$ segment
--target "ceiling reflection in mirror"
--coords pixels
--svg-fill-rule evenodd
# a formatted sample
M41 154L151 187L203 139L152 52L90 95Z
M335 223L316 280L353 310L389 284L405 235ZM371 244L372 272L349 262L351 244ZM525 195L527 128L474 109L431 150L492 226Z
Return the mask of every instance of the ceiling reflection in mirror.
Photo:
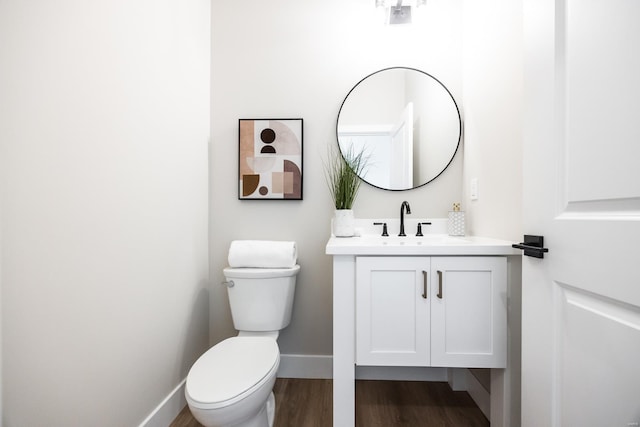
M338 114L337 127L338 144L342 153L362 153L367 160L367 165L360 177L366 182L379 188L391 190L407 190L421 186L433 180L441 174L451 162L457 151L462 133L462 125L459 109L449 90L436 78L420 70L402 67L395 67L381 70L371 74L355 85L347 95Z

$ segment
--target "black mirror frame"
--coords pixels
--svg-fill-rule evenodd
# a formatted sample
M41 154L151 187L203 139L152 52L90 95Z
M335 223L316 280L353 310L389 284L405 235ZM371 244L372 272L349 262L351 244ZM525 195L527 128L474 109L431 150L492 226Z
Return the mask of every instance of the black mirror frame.
M463 123L459 107L455 99L447 87L438 79L432 75L424 71L415 68L399 66L398 66L381 69L371 73L363 78L351 88L345 97L339 109L336 121L336 142L341 154L344 157L339 141L339 136L338 127L340 118L340 114L350 94L363 82L368 78L374 75L385 71L398 69L415 71L423 74L431 78L441 86L447 93L451 99L455 107L459 123L459 129L457 143L454 152L446 165L434 177L427 181L411 188L401 189L394 189L384 188L371 183L360 177L363 182L375 188L388 191L404 191L413 190L424 186L435 180L437 178L451 165L459 149L462 138L463 130Z

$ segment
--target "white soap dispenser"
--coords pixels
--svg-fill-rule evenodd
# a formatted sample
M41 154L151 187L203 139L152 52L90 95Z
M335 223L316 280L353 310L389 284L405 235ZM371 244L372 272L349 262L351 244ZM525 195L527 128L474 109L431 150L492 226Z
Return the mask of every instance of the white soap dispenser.
M453 203L453 210L449 212L448 217L448 234L451 236L465 236L465 215L463 211L460 211L460 203Z

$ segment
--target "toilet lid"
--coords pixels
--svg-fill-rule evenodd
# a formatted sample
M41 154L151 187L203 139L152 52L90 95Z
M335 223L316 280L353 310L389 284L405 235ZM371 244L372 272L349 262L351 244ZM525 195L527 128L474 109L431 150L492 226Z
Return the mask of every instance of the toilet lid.
M186 389L188 396L194 403L209 406L225 402L231 405L231 401L250 390L267 378L276 370L279 364L279 351L277 343L273 338L265 337L234 337L225 340L211 348L198 359L192 367L187 377Z

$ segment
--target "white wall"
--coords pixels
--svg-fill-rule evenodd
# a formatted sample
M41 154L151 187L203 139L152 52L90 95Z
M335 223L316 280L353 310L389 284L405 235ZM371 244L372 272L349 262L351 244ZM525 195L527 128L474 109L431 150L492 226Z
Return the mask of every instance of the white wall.
M464 178L464 200L463 207L468 213L468 230L470 234L517 240L522 238L522 147L522 7L521 2L509 0L494 0L482 2L466 0L464 4L464 40L463 97L465 129ZM469 182L473 178L478 178L479 198L475 201L470 200Z
M275 0L270 2L247 0L239 7L235 2L214 2L212 6L212 82L211 219L210 260L212 284L211 341L215 343L235 333L230 318L225 290L221 286L229 242L234 239L290 239L298 241L301 266L292 322L279 338L281 352L287 354L328 355L332 353L332 319L331 260L324 252L333 208L325 182L321 158L326 155L328 145L336 144L335 126L339 108L348 91L364 77L374 71L391 66L408 66L424 70L437 77L450 88L455 97L461 96L462 70L461 1L432 1L426 8L431 12L423 26L383 26L371 0ZM289 118L304 117L304 201L238 201L237 196L238 118ZM357 218L397 217L402 200L411 202L413 215L420 217L445 217L452 203L462 199L462 155L458 154L450 169L433 183L419 189L402 192L388 192L364 185L354 207Z
M0 163L2 324L3 426L137 426L184 378L190 366L208 344L207 167L209 124L209 2L205 0L156 2L152 0L31 1L7 0L0 2Z
M492 0L480 2L473 0L465 0L463 20L464 36L463 63L463 98L465 125L464 179L464 208L467 212L467 231L471 234L488 236L517 241L522 238L522 95L522 3L510 0ZM509 330L508 368L504 371L495 371L493 377L492 392L508 409L499 417L492 415L492 422L499 426L520 425L521 290L521 261L519 257L510 257L508 302ZM477 177L479 186L478 200L470 200L470 181Z

